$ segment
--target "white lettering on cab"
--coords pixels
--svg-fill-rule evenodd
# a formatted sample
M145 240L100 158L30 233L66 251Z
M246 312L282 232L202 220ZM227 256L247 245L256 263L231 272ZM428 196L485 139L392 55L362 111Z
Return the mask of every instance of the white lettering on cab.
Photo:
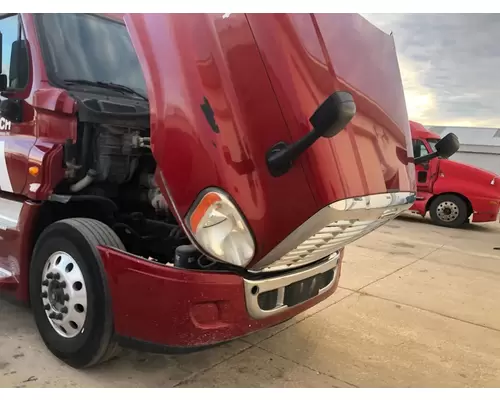
M0 131L10 132L12 124L10 123L12 122L3 117L0 117Z

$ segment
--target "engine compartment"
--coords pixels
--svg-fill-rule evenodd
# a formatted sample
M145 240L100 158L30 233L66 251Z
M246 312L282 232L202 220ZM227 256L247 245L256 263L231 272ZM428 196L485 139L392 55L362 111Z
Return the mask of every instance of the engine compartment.
M149 110L147 102L131 101L125 99L116 101L105 98L81 99L75 95L78 105L78 124L76 141L69 139L64 146L65 179L57 187L53 198L60 202L80 204L82 208L91 208L87 211L94 214L114 230L130 253L162 263L175 263L176 249L180 248L196 253L200 267L207 264L202 255L195 250L185 232L169 209L168 205L157 184L157 167L150 148L149 123Z

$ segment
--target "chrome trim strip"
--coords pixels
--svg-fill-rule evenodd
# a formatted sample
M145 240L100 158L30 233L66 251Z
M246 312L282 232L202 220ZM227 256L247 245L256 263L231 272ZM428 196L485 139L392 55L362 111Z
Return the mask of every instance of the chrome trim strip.
M0 279L5 278L7 278L12 277L13 274L9 271L1 267L0 268Z
M291 284L328 271L334 269L334 275L331 282L319 291L319 295L330 289L334 284L337 278L337 268L339 257L338 251L319 265L277 277L260 280L254 280L244 279L244 283L245 297L247 310L250 316L255 319L261 319L278 314L288 309L294 308L303 303L300 303L292 307L283 304L284 299L285 287ZM258 294L278 289L277 307L271 310L262 310L258 303ZM256 294L251 293L254 287L259 288ZM306 302L316 297L306 300Z
M344 247L348 244L362 237L386 223L411 207L415 200L415 192L392 192L356 197L337 201L323 208L297 228L287 237L264 257L249 269L250 272L264 272L284 270L308 265ZM335 233L330 235L331 241L313 252L311 245L316 243L315 235L327 234L331 231ZM304 252L310 248L311 252L302 261L292 262L292 266L286 263L291 261L290 257L296 259L297 252ZM308 243L309 239L315 243Z
M24 202L2 198L0 196L0 230L13 229L17 228L20 216L24 203Z
M7 154L5 147L5 140L0 140L0 190L11 193L13 192L11 180L6 160Z

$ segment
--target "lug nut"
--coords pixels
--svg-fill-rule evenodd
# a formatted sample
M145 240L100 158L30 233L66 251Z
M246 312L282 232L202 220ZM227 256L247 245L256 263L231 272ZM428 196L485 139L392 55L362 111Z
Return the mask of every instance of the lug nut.
M42 285L44 286L48 286L49 284L48 280L44 280L43 282L42 280Z
M47 311L51 309L49 308L51 308L49 304L45 304L47 305L44 305L44 309Z
M47 274L46 277L48 279L52 279L54 274L51 272Z
M60 274L59 273L55 273L53 276L55 280L59 280L60 278Z
M68 313L68 308L66 307L62 307L61 310L62 313L64 314Z
M65 294L63 298L64 301L69 301L69 295L67 294Z
M55 319L57 320L61 320L63 319L63 315L60 313L58 314L56 314Z
M49 318L54 319L56 316L57 315L53 312L52 311L49 315Z
M43 298L47 298L48 297L48 293L44 291L44 292L41 293L41 297Z
M65 281L63 281L59 283L58 286L60 288L66 288L67 285Z

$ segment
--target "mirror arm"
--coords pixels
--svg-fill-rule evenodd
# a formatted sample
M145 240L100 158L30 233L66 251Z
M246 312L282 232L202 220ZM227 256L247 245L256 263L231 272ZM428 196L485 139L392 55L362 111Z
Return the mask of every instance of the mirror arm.
M431 153L424 156L418 157L414 159L414 164L417 165L422 164L433 159L438 157L439 156L438 152L433 152L435 153Z
M14 90L10 89L5 89L7 90L0 91L0 96L4 97L4 98L8 99L14 96L16 92Z
M306 151L320 138L332 138L344 129L354 116L356 112L356 108L354 100L351 94L347 92L335 92L319 106L310 119L313 129L293 143L289 144L281 141L272 146L266 153L266 161L270 174L274 177L278 177L288 172L292 167L294 161L302 154Z

